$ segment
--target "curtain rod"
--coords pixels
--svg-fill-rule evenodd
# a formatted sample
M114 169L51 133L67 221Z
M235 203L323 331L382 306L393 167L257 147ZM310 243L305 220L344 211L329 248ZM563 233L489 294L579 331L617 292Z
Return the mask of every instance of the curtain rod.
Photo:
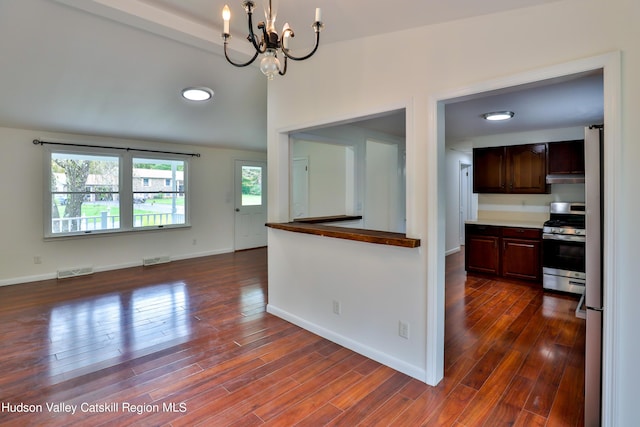
M158 153L166 154L185 155L195 157L201 157L201 153L193 153L175 152L158 150L144 149L122 147L108 146L94 145L75 143L52 142L35 139L32 141L34 145L42 145L46 144L51 145L72 146L77 147L84 147L99 148L141 152Z

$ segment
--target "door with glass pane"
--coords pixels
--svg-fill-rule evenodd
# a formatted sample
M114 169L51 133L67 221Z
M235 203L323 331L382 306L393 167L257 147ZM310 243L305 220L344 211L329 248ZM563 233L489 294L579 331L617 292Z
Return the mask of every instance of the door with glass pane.
M267 219L266 198L266 162L261 162L235 160L235 250L239 250L267 246L267 233L265 224Z

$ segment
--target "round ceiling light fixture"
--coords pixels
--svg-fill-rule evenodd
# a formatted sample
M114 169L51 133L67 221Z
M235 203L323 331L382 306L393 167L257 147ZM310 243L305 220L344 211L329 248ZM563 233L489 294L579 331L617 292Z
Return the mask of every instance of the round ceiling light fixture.
M210 100L213 96L213 92L210 88L204 87L189 87L182 90L182 96L186 99L191 101L202 102Z
M485 120L494 121L502 121L510 119L514 116L514 112L510 111L499 111L497 112L492 112L483 114L482 116Z

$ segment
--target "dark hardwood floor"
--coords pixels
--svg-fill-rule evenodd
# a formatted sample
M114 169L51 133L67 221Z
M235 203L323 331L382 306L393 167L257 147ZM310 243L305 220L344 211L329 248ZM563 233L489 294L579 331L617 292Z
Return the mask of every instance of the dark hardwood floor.
M466 276L461 253L447 257L445 379L436 387L431 387L265 313L267 278L266 249L260 249L146 267L139 267L71 279L46 281L0 288L0 425L22 426L31 425L62 426L72 425L209 426L321 426L325 425L402 426L431 425L479 426L518 425L581 426L583 414L584 364L584 321L575 317L576 299L542 292L539 286Z

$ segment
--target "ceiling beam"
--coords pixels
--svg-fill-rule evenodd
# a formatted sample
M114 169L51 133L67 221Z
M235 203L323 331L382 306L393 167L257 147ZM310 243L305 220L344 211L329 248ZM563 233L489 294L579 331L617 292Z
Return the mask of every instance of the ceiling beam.
M207 26L157 7L135 0L54 0L57 2L76 9L111 20L167 38L222 56L223 52L222 26ZM233 49L230 44L229 49L241 54L250 55L254 53L252 46L248 43L243 44L235 43Z

